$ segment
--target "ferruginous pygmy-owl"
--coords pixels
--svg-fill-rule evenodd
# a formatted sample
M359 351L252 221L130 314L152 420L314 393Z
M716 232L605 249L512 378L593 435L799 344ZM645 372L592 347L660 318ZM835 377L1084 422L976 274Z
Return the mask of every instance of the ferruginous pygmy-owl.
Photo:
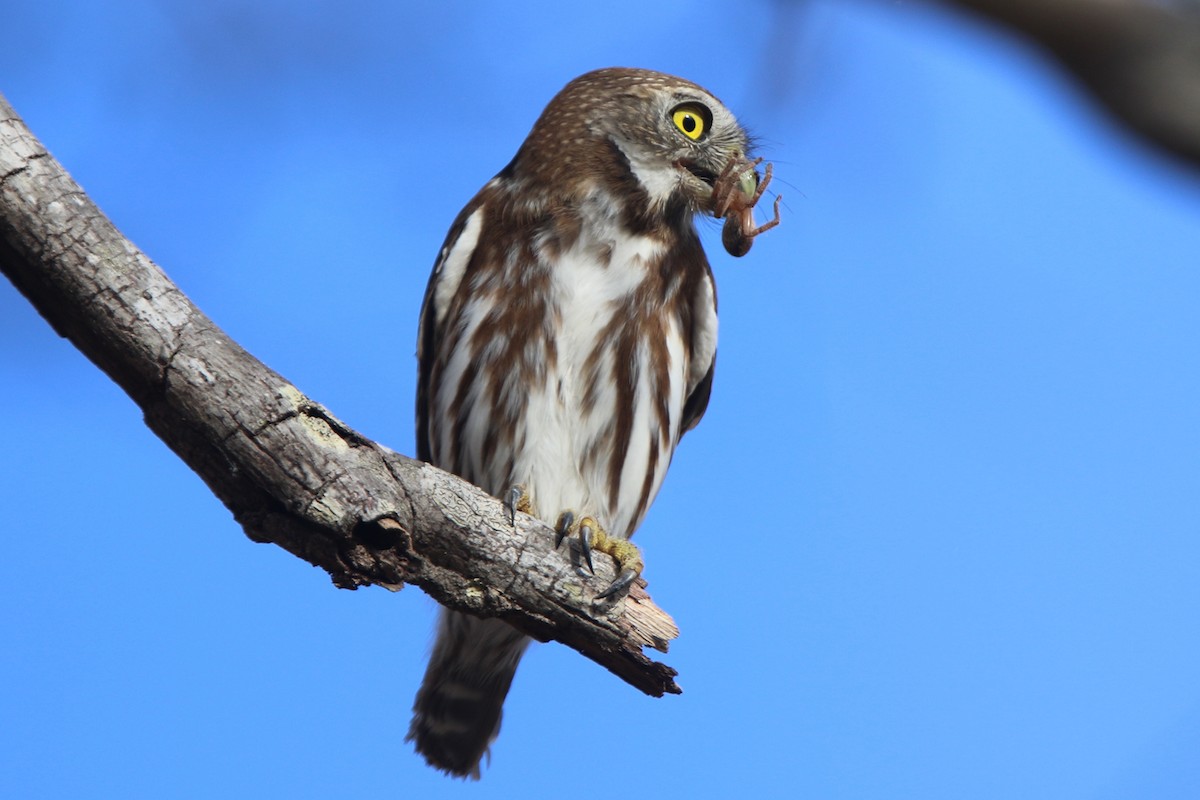
M771 173L761 181L748 155L749 139L730 111L708 91L686 80L641 69L612 68L591 72L572 81L549 103L513 160L468 203L451 226L427 287L418 335L417 455L557 527L561 536L576 535L589 561L592 548L615 559L620 577L597 596L604 599L625 590L643 568L638 550L628 542L659 489L680 437L698 423L710 399L718 324L713 276L692 222L697 213L726 218L722 242L734 256L746 253L755 235L778 222L778 197L773 221L755 229L752 211ZM480 761L499 730L502 705L528 639L505 623L442 610L430 661L415 703L409 738L431 765L457 776L478 778Z

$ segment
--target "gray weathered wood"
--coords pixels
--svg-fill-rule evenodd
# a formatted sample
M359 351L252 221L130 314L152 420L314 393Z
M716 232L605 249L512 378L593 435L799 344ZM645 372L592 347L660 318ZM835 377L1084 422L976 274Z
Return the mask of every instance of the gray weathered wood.
M454 476L367 440L241 348L195 307L155 264L120 234L0 97L0 268L54 328L119 384L142 409L148 426L203 479L253 540L273 543L328 571L338 587L417 585L446 606L478 615L499 617L540 640L556 640L574 648L648 694L679 693L674 670L643 655L646 645L663 651L679 631L638 585L625 600L597 604L592 599L614 578L608 559L597 559L597 576L579 578L547 526L521 513L513 526L498 501Z

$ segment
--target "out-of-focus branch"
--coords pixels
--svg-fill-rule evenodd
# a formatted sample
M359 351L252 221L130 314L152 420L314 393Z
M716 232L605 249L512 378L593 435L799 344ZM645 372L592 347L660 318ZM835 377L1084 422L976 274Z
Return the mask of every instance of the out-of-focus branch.
M1175 0L943 0L949 4L965 8L1010 27L1042 46L1075 76L1108 111L1147 142L1200 167L1200 3Z

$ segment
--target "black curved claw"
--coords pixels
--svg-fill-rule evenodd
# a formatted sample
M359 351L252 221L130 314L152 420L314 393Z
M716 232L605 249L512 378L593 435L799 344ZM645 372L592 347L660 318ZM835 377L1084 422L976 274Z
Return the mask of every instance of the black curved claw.
M556 533L555 550L559 547L564 539L569 534L570 529L574 522L574 514L570 511L564 511L559 518L556 528Z
M638 573L631 569L624 569L606 590L596 596L597 599L606 599L628 588L634 581L637 577Z
M585 524L580 527L580 546L585 561L590 572L594 575L595 573L592 557L592 542L593 530L590 525Z
M515 485L510 488L504 502L504 508L508 511L510 519L510 524L515 527L515 515L517 508L524 494L523 488L519 485Z

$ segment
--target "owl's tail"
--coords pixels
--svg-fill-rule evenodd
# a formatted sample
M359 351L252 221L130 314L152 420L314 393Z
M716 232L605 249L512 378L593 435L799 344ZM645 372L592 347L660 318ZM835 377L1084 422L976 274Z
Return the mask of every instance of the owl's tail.
M406 741L413 741L416 749L430 765L458 777L479 779L480 762L499 732L503 704L520 659L530 639L502 621L481 619L442 609L437 636L428 667L414 703L414 714Z

